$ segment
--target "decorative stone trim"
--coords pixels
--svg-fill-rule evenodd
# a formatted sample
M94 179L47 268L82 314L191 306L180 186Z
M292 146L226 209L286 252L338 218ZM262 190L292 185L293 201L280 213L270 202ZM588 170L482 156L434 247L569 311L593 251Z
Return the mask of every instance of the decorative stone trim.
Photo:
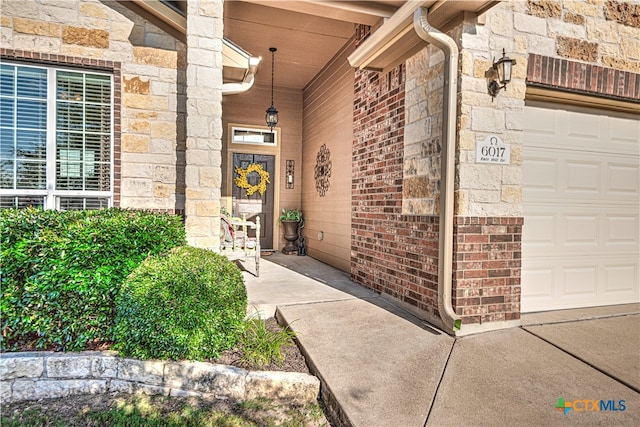
M71 395L122 392L134 394L158 394L183 397L193 396L208 399L249 400L263 398L302 405L315 402L320 393L320 382L316 377L301 373L261 371L250 371L230 366L200 362L148 360L144 361L117 357L115 351L67 353L43 352L9 353L0 354L0 401L11 402L66 397Z
M530 54L528 59L527 76L527 85L561 90L593 96L636 102L640 101L640 74L601 66L534 54Z

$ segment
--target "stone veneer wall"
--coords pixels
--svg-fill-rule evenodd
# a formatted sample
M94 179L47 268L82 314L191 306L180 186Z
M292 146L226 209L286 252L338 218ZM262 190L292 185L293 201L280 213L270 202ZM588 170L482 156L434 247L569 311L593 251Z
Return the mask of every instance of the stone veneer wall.
M3 403L51 398L61 398L73 395L110 393L114 392L187 397L197 397L207 399L230 399L238 401L264 398L303 405L315 403L319 395L320 383L316 377L301 373L261 371L249 371L231 366L211 364L206 362L166 361L150 360L146 361L116 357L116 352L99 352L63 353L44 352L8 353L0 354L0 399Z
M0 21L0 42L3 48L3 58L38 62L75 67L105 69L111 68L108 64L120 64L121 74L114 68L116 84L121 76L121 97L118 93L120 87L116 86L114 125L115 129L114 150L115 164L114 205L129 208L142 208L181 213L184 208L184 170L179 145L184 143L184 110L179 101L184 85L185 49L183 44L116 2L103 3L97 0L52 1L22 0L3 0Z
M220 210L222 175L222 74L223 0L190 0L187 4L187 37L186 80L187 84L186 101L186 126L185 207L187 244L219 251L220 243Z
M601 86L591 89L591 83L598 83L591 78L587 89L585 74L586 70L617 78L625 78L624 88L632 74L640 71L640 3L617 0L562 1L558 0L511 0L499 3L476 20L468 19L452 32L461 47L460 70L459 167L458 187L456 194L456 214L468 216L517 217L522 216L522 151L525 98L528 84L572 91L589 95L615 98L625 94L624 90L613 93ZM507 166L475 164L475 145L491 134L499 135L503 141L511 146L511 164ZM503 47L509 57L516 60L511 83L493 100L487 94L487 82L484 74L491 66L493 59L501 56ZM560 65L558 70L544 76L536 72L544 59L546 63ZM529 66L529 60L540 61L537 66ZM632 96L626 99L638 101L638 95Z
M439 215L439 193L441 169L440 158L443 129L444 63L444 53L434 46L428 46L406 61L406 118L404 147L403 190L403 214Z
M522 150L525 100L528 84L535 86L621 100L637 100L635 82L640 64L640 5L614 0L564 1L554 0L512 0L498 4L477 20L467 20L450 32L461 48L459 89L458 150L458 166L457 170L454 287L454 307L465 323L477 323L518 320L520 311L521 235L523 226L522 211ZM486 73L495 58L500 57L503 47L511 58L516 60L511 83L493 101L487 94ZM511 148L511 165L500 166L475 163L475 144L490 135L499 135Z
M352 279L368 287L397 299L428 320L437 321L438 258L440 157L443 109L443 53L430 45L388 75L364 72L356 72L354 116ZM505 217L476 217L456 216L454 229L453 306L465 324L518 320L520 312L520 246L522 219ZM406 71L405 97L401 85Z

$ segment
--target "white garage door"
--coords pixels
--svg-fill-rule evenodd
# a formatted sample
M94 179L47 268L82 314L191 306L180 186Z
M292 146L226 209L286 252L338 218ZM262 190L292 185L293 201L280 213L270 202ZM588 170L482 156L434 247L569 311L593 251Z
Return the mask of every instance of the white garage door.
M525 134L523 150L523 208L524 220L522 250L522 311L526 312L638 302L640 294L640 246L640 120L637 116L621 115L594 110L530 103L525 108Z

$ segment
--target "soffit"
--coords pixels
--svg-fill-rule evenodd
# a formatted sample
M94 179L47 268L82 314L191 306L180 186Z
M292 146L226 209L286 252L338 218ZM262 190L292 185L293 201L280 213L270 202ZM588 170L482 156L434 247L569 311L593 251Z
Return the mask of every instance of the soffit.
M413 27L414 12L421 6L428 9L429 24L445 32L453 24L460 22L465 13L480 14L498 2L489 0L450 0L442 1L406 2L394 15L375 30L349 57L350 64L356 68L381 71L386 70L402 62L426 44L417 34Z
M480 12L491 6L496 1L466 0L425 1L421 0L339 1L330 0L225 0L224 5L224 36L253 56L263 57L256 75L256 85L270 86L271 82L271 54L268 49L275 46L278 50L275 55L275 87L299 90L305 87L349 40L355 33L355 24L372 25L374 34L395 19L394 14L400 10L410 10L422 6L433 7L433 25L445 24L466 11ZM184 40L186 21L179 13L184 10L184 2L174 1L169 7L158 0L135 0L121 2L146 17L150 16L155 24ZM397 44L375 47L379 52L375 55L377 59L366 67L383 69L385 64L403 59L405 54L423 43L413 32L404 27L406 37L400 37ZM225 81L237 80L239 76L238 70L228 69L228 57L224 72Z

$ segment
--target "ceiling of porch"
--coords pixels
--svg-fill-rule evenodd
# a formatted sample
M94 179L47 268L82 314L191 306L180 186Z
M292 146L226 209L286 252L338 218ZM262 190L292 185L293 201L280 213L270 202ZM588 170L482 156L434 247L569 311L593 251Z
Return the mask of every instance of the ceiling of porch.
M294 1L235 0L224 2L224 35L252 55L262 57L262 61L256 75L256 85L271 85L271 54L268 49L273 46L278 49L275 55L275 86L283 88L303 89L355 33L355 23L377 25L385 18L389 17L406 2L402 0L376 1Z
M430 23L439 28L465 12L480 13L495 4L496 0L224 0L224 37L252 56L262 57L262 61L256 74L255 85L271 85L271 58L270 47L278 48L275 57L275 87L302 90L345 44L355 34L355 24L365 24L373 27L390 29L391 39L396 33L396 26L406 29L410 25L413 12L419 6L429 7ZM186 27L186 0L118 0L123 4L180 38L184 40ZM383 45L381 49L389 51L398 46L403 52L420 41L411 30L403 32L413 39L402 36L401 42L396 45ZM237 81L243 77L243 70L226 66L224 72L225 81Z
M224 35L252 55L261 57L262 61L256 74L256 84L269 86L271 82L271 54L268 49L275 46L278 50L275 55L275 87L301 90L308 84L354 34L356 24L365 24L377 29L384 25L393 26L402 21L401 27L411 26L413 11L420 6L430 8L431 23L440 28L465 12L480 13L498 2L494 0L365 0L361 1L349 0L226 0L224 4ZM403 36L402 41L392 47L403 51L422 42L411 29L408 37Z

